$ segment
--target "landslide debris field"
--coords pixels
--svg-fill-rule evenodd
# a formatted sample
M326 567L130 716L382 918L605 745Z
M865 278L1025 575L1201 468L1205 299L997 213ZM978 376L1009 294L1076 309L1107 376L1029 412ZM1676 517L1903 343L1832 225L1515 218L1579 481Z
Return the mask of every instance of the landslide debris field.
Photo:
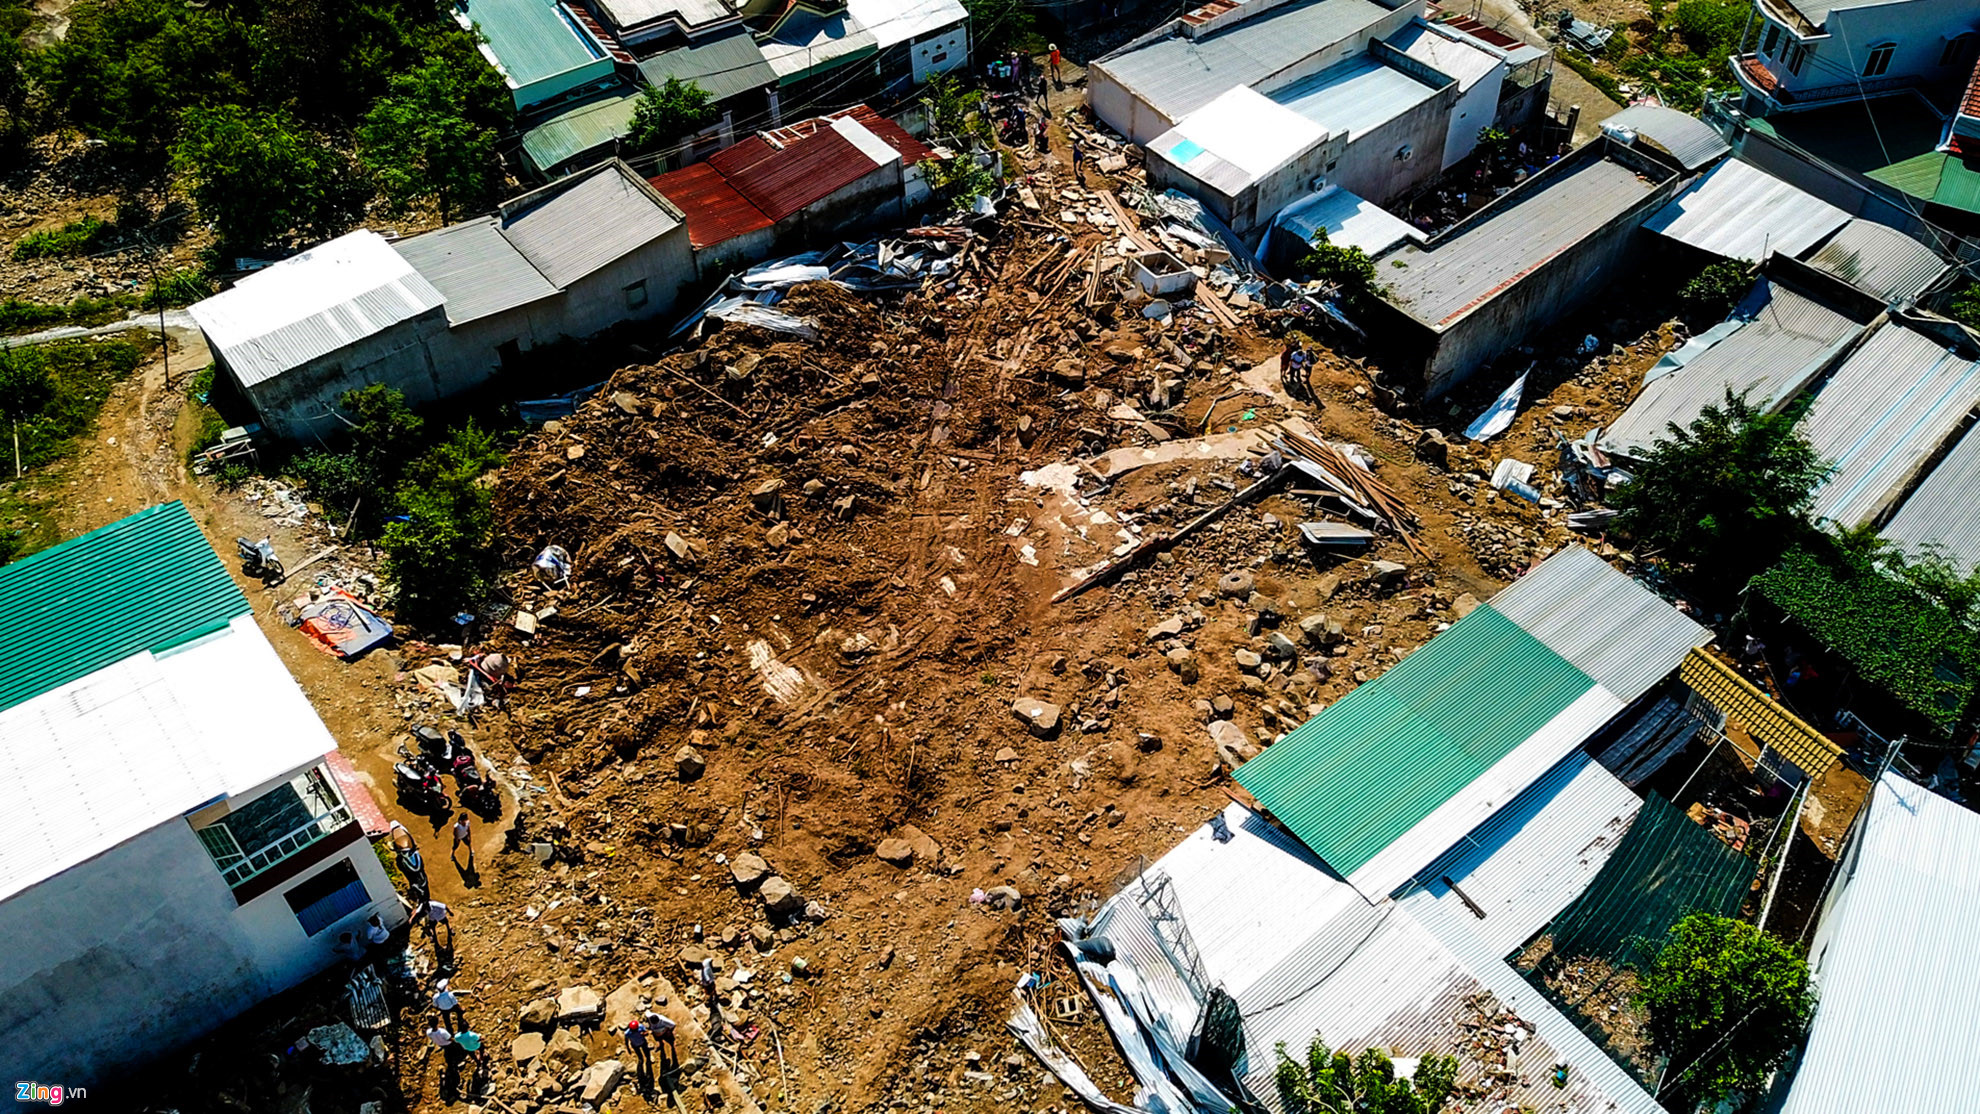
M691 971L715 957L730 1039L711 1055L684 1046L683 1101L756 1102L767 1110L1044 1109L1077 1105L1004 1031L1013 989L1027 972L1066 992L1051 917L1085 912L1229 800L1228 766L1401 658L1516 571L1568 541L1563 511L1503 498L1484 484L1497 453L1442 440L1376 409L1362 365L1321 348L1312 404L1283 394L1271 311L1226 320L1187 305L1159 322L1124 294L1118 228L1059 234L1020 219L962 249L955 279L904 295L862 296L823 282L796 287L776 308L816 324L817 341L713 319L686 349L619 372L571 415L531 433L493 482L514 569L553 543L574 557L567 585L512 578L507 615L481 648L505 652L521 671L507 708L482 717L472 734L521 792L514 847L554 841L565 860L501 855L465 911L459 985L473 985L484 1032L506 1050L520 1010L573 984L670 999L706 1025ZM1296 525L1338 517L1297 482L1237 509L1113 581L1055 605L1051 598L1147 538L1190 522L1251 483L1276 429L1361 449L1414 514L1422 556L1386 530L1362 556L1313 557ZM1578 434L1664 339L1656 334L1568 375L1503 440L1541 467L1533 482L1550 491L1555 425ZM494 1094L516 1109L550 1109L567 1097L553 1067L498 1058ZM1103 1087L1127 1098L1130 1082L1090 1012L1057 1026ZM437 1093L423 1061L402 1064L407 1095ZM613 1053L614 1035L587 1036L592 1060ZM614 1108L643 1108L629 1087Z

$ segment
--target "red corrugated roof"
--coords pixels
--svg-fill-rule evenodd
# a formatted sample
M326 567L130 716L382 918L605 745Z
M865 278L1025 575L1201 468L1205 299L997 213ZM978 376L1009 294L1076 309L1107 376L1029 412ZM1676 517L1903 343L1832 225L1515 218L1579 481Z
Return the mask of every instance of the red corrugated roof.
M851 118L899 153L906 167L933 156L933 152L894 123L864 104L827 117L815 117L741 140L698 164L651 179L654 185L686 214L691 244L697 249L776 223L874 171L877 164L856 145L830 125L837 118Z
M650 182L683 212L688 226L691 246L699 250L748 232L767 227L774 222L733 187L715 167L708 163L700 163L653 178Z
M1778 80L1774 73L1753 56L1738 59L1737 63L1745 74L1761 89L1771 92L1778 86Z

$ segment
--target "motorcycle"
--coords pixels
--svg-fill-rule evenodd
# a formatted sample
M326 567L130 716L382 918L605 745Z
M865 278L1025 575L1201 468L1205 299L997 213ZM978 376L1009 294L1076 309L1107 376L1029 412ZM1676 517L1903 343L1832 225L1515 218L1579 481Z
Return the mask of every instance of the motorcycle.
M460 778L464 769L470 778L478 778L476 760L460 733L450 730L444 733L432 727L422 726L413 730L423 756L438 772Z
M414 756L402 743L398 750L404 761L394 764L395 786L401 803L416 812L435 813L452 810L452 799L446 792L440 773L422 756Z
M255 543L244 537L237 537L237 552L245 571L250 575L266 580L278 579L284 576L284 566L275 553L270 538L266 537Z

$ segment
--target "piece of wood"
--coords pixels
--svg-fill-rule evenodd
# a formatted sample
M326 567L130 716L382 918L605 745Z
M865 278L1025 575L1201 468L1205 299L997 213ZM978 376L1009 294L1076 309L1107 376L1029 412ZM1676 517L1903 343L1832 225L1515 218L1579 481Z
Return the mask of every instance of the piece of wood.
M1271 475L1260 479L1233 495L1230 499L1192 520L1177 530L1145 539L1129 552L1086 578L1062 589L1051 598L1050 602L1056 604L1071 599L1094 587L1105 583L1164 550L1172 548L1194 533L1218 520L1234 509L1256 498L1268 488L1284 479L1289 469L1283 466Z
M292 570L286 570L281 578L271 582L271 587L282 584L305 569L321 561L339 551L340 547L333 545L314 555Z

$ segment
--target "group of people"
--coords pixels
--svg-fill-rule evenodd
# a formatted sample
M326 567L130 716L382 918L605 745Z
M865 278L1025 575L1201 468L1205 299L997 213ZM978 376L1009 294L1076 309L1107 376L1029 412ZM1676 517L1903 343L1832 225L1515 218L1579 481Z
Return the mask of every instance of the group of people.
M1024 52L1015 50L992 57L985 65L985 79L992 89L1011 89L1022 93L1043 92L1038 87L1038 80L1048 74L1055 87L1063 88L1063 56L1056 44L1048 44L1044 73L1034 72L1034 60Z
M461 1071L465 1067L470 1069L469 1087L487 1076L490 1064L482 1035L471 1027L459 1001L466 993L452 989L449 978L441 977L434 982L431 997L432 1012L425 1035L429 1045L443 1055L443 1087L457 1089L461 1082Z

